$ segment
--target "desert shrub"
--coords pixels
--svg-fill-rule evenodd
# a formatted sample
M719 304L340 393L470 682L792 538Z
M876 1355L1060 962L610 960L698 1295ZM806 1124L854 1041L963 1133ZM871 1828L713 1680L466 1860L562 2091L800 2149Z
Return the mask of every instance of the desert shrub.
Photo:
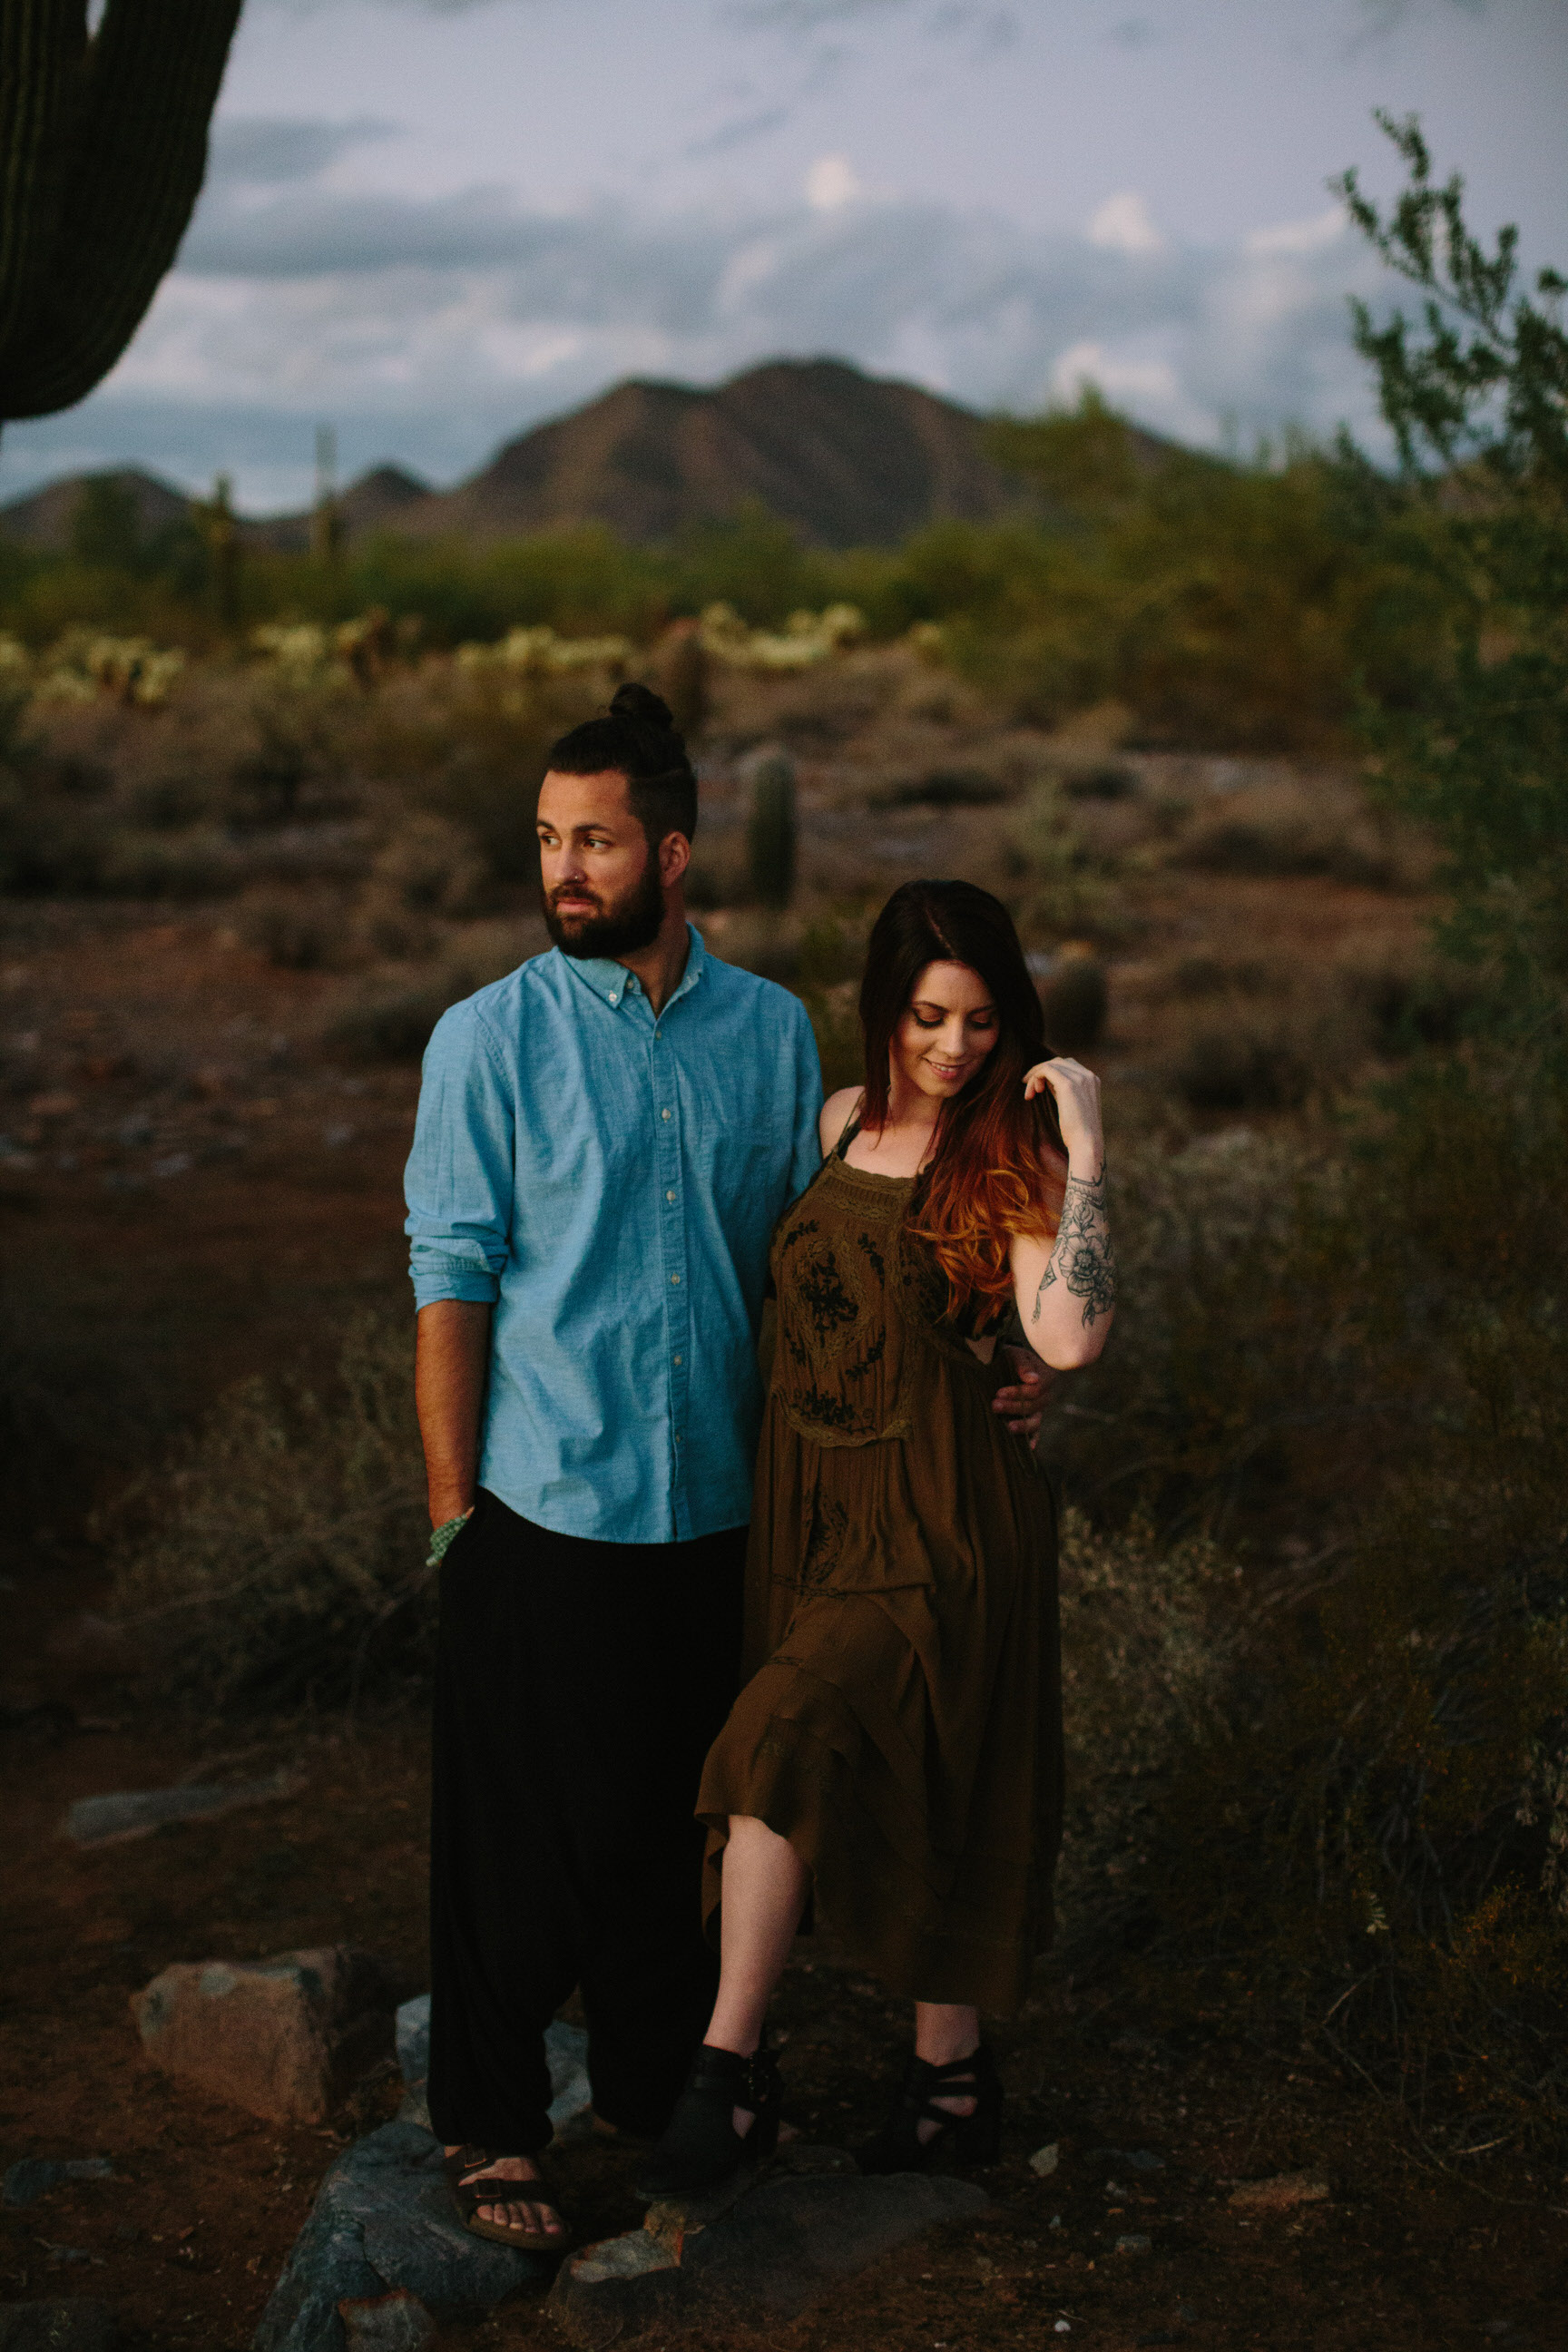
M446 977L416 986L378 992L346 1009L331 1025L324 1039L329 1048L355 1062L418 1063L440 1014L472 990L456 978Z
M1388 1057L1410 1054L1424 1046L1452 1046L1458 1043L1479 1000L1475 975L1461 966L1434 956L1414 964L1392 959L1342 963L1336 974L1347 1003L1364 1024L1376 1050Z
M1212 818L1190 833L1178 853L1180 862L1197 870L1218 874L1259 877L1321 876L1370 887L1387 887L1397 879L1397 866L1388 851L1295 814L1274 819L1222 815Z
M363 1318L350 1328L332 1382L320 1391L300 1381L250 1381L232 1391L125 1508L147 1531L123 1539L115 1562L113 1612L153 1659L163 1689L205 1709L342 1701L366 1680L416 1680L427 1667L434 1601L425 1558L422 1463L413 1402L413 1318Z
M1231 1564L1213 1542L1199 1536L1163 1544L1140 1517L1113 1534L1096 1528L1079 1509L1064 1513L1059 1536L1062 1670L1068 1807L1058 1879L1058 1961L1079 1974L1100 1968L1151 1932L1147 1844L1168 1801L1173 1774L1186 1759L1226 1744L1238 1629L1224 1602L1234 1591Z
M1026 937L1058 938L1103 927L1111 901L1103 877L1093 870L1090 856L1069 817L1060 784L1052 777L1037 782L1005 821L1006 859L1017 884L1016 917Z
M1289 1110L1300 1108L1313 1091L1315 1071L1298 1032L1284 1024L1258 1025L1238 1010L1230 1019L1193 1027L1170 1067L1171 1083L1178 1095L1192 1109L1207 1112Z
M1136 772L1125 764L1115 762L1098 762L1084 768L1072 767L1066 770L1063 778L1064 787L1069 797L1077 799L1122 800L1135 796L1140 789Z
M1058 958L1040 990L1047 1041L1054 1054L1079 1055L1093 1047L1102 1033L1109 1008L1109 982L1104 965L1096 958L1081 954Z
M279 969L305 971L328 968L341 958L345 923L342 906L336 894L262 887L247 892L238 910L237 926L242 940Z
M989 806L1006 801L1010 796L1008 785L991 772L976 767L944 765L879 790L868 796L873 807L928 806L941 808Z
M359 910L360 925L373 948L381 955L412 960L430 955L439 940L436 916L459 917L473 914L483 902L488 877L466 830L437 815L416 811L401 819L375 857Z
M1146 1995L1169 2011L1217 2000L1325 2033L1380 2084L1422 2078L1433 2102L1425 2127L1466 2146L1500 2132L1560 2138L1568 2123L1568 2074L1559 2063L1568 1921L1562 1859L1568 1837L1568 1548L1560 1504L1568 1486L1568 1259L1556 1203L1568 1123L1568 1094L1547 1075L1420 1058L1364 1123L1349 1160L1315 1164L1292 1148L1235 1136L1170 1157L1130 1152L1116 1179L1124 1302L1110 1349L1055 1418L1074 1496L1110 1545L1135 1531L1143 1578L1193 1530L1227 1544L1237 1564L1184 1587L1183 1627L1217 1663L1195 1727L1178 1727L1159 1767L1108 1801L1095 1837L1122 1857L1100 1957L1147 1945Z

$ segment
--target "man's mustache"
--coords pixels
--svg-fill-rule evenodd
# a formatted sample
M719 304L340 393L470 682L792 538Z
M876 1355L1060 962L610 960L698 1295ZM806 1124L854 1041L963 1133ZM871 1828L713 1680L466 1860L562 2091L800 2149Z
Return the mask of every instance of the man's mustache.
M602 901L598 895L584 886L564 885L556 886L551 893L549 902L552 911L559 911L563 899L569 898L584 903L591 908L602 911Z

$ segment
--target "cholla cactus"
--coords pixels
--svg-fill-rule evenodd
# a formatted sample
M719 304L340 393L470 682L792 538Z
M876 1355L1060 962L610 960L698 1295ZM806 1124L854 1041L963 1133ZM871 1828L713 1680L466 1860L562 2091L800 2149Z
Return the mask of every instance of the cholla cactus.
M844 603L831 606L819 614L801 610L790 615L782 633L751 629L730 604L720 603L706 608L698 628L702 649L729 667L762 672L790 672L809 669L832 657L864 635L865 620L858 609Z
M41 703L89 702L106 695L131 707L155 709L163 705L185 665L185 656L178 648L159 648L144 636L124 637L73 630L54 647L35 678L33 698Z
M619 635L582 638L562 638L549 625L513 628L499 644L466 643L458 647L456 658L460 670L476 678L488 673L541 677L596 667L620 669L629 658L632 649L628 639Z
M205 177L209 126L241 0L108 0L98 30L89 36L87 0L5 0L0 9L0 418L30 418L69 407L87 395L120 358L174 259Z

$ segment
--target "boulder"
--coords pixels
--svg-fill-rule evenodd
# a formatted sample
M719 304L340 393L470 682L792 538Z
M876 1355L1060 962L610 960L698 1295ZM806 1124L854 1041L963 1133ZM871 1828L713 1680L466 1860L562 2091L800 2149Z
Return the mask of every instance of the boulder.
M61 1832L80 1847L96 1847L138 1840L170 1823L214 1819L238 1808L279 1801L298 1793L306 1784L299 1775L282 1771L266 1780L224 1786L180 1785L161 1790L120 1792L79 1800L69 1806L61 1825Z
M427 2131L396 2121L356 2142L330 2169L254 2336L253 2352L342 2352L348 2344L393 2349L417 2346L418 2305L432 2314L490 2308L524 2284L547 2277L554 2266L551 2258L508 2250L468 2232L458 2221L446 2184L440 2149Z
M112 2164L109 2158L24 2158L11 2164L0 2183L0 2204L14 2208L28 2206L62 2182L112 2178Z
M543 2037L552 2085L552 2104L549 2111L556 2147L567 2145L592 2136L591 2091L587 2072L587 2036L584 2029L555 2020L547 2027ZM396 2058L408 2090L396 2119L430 2128L425 2083L428 2066L430 1995L426 1993L401 2004L395 2015Z
M349 2352L426 2352L436 2340L436 2325L426 2306L406 2289L400 2288L384 2295L364 2299L343 2298L338 2307Z
M214 1961L170 1966L131 2000L144 2049L156 2064L269 2121L313 2124L323 2122L373 2064L394 2056L394 2021L399 1986L389 1969L372 1954L344 1945L291 1952L258 1963Z
M83 2298L53 2303L36 2302L0 2307L0 2352L114 2352L120 2337L112 2308L103 2302Z

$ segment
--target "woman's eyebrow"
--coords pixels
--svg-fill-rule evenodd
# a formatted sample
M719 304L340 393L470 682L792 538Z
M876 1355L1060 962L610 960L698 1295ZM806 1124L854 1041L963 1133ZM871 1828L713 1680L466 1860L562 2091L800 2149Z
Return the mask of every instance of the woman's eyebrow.
M911 1000L910 1010L945 1013L954 1009L931 1000ZM963 1017L973 1017L978 1014L994 1013L994 1004L988 1003L968 1008Z

